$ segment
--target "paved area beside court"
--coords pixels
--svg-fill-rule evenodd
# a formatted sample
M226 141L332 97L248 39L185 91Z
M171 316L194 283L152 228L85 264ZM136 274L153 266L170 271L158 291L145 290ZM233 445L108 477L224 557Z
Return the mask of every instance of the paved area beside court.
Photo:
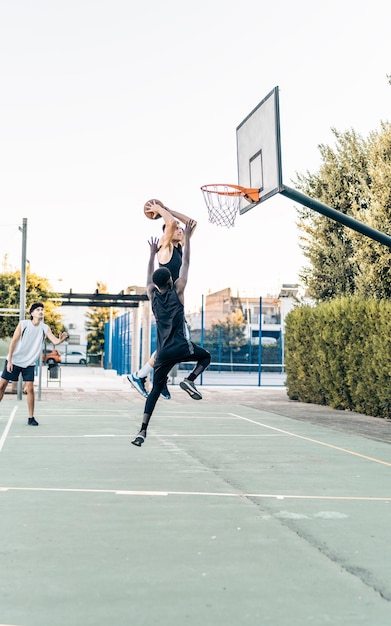
M95 368L62 367L61 387L45 383L37 392L36 414L40 427L26 426L27 401L7 392L0 406L0 564L0 626L104 626L109 622L118 626L231 626L260 624L270 626L336 625L351 626L388 626L391 622L390 524L391 520L391 458L390 421L289 401L284 388L202 387L203 401L194 402L177 386L171 388L172 400L159 400L145 444L140 450L129 443L141 420L144 401L122 376Z

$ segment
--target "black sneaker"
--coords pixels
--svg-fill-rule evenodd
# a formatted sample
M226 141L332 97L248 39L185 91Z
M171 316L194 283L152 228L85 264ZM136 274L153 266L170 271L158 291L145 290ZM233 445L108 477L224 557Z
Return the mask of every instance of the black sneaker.
M148 393L146 389L145 388L146 377L142 378L138 378L135 374L131 374L130 376L127 376L127 378L130 383L143 397L148 398Z
M192 399L196 400L200 400L202 399L202 395L201 394L196 388L193 382L187 379L185 379L180 383L180 387L188 393Z
M35 419L34 417L30 417L32 418L28 418L28 425L34 426L38 426L39 424Z
M169 390L168 389L167 384L167 380L163 387L161 391L161 396L166 399L168 400L171 399L171 395Z
M145 440L146 436L146 432L142 430L141 430L131 442L134 445L138 447L141 447Z

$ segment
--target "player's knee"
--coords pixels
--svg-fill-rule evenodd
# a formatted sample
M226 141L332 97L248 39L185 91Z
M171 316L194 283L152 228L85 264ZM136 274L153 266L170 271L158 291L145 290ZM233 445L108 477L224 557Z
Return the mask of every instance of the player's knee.
M202 362L202 364L204 367L205 368L210 364L211 360L211 356L208 352L208 354L204 359Z

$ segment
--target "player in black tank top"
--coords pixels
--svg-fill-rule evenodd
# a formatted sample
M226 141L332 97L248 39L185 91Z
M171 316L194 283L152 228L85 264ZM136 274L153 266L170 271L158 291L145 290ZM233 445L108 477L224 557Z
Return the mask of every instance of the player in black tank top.
M191 219L183 214L167 208L158 204L150 200L150 207L152 212L160 214L164 218L163 234L159 241L157 259L159 263L159 267L166 267L171 273L174 283L177 280L182 262L184 241L184 231L179 222L185 224ZM137 371L130 374L127 378L132 385L143 397L147 398L148 394L146 386L147 377L153 372L154 364L154 354L152 354L149 360ZM170 400L171 396L167 386L168 378L161 392L162 397ZM191 220L192 224L191 237L195 229L197 224L195 220Z
M180 268L182 264L183 250L181 244L177 244L179 245L173 247L173 250L171 258L167 263L159 263L159 267L166 267L170 272L174 283L178 279L179 275Z
M199 400L202 396L195 386L194 381L209 365L211 358L210 353L200 346L193 343L188 336L184 304L184 291L187 281L190 256L190 245L189 240L192 227L192 220L188 221L185 230L185 243L183 260L178 279L174 284L168 268L160 268L154 272L154 262L158 247L156 238L149 241L150 249L150 257L148 267L148 277L147 292L152 304L152 309L156 320L157 336L157 346L154 369L153 387L146 400L140 431L131 443L139 447L144 443L150 419L168 374L174 365L181 362L196 361L196 365L186 379L180 383L180 387L184 390L194 399Z

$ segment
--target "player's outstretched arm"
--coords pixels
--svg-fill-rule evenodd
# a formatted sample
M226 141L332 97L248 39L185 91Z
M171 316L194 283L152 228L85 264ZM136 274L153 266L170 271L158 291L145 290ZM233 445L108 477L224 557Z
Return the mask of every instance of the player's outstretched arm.
M155 237L151 237L148 243L150 247L150 255L147 268L147 293L149 298L150 296L154 288L155 288L153 282L152 277L154 272L155 262L155 257L157 253L159 239Z
M177 219L173 216L171 211L165 207L163 207L156 203L150 205L154 213L159 214L163 219L165 224L165 228L163 234L160 239L159 245L160 249L170 245L173 237L177 228Z
M59 337L56 337L50 328L48 328L46 336L50 340L53 345L58 345L64 341L68 338L68 334L65 331L61 333Z
M184 225L190 220L192 220L192 229L190 235L192 235L197 225L197 221L181 212L171 209L165 206L164 207L152 201L149 204L151 213L158 214L162 216L166 224L165 235L168 230L167 240L171 241L177 226L176 222L179 221Z
M190 220L192 223L192 228L190 234L191 237L197 225L197 221L192 218L189 217L184 214L174 210L170 209L168 209L172 216L184 224L187 224Z

